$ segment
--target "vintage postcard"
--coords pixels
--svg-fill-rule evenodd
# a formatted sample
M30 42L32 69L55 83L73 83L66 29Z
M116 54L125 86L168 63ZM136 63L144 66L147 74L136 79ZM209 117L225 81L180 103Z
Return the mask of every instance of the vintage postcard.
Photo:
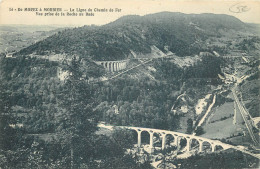
M235 0L87 0L0 0L0 169L62 169L66 168L75 169L180 169L259 168L260 151L259 138L260 121L259 106L260 78L259 74L260 54L260 1L254 0L245 1Z

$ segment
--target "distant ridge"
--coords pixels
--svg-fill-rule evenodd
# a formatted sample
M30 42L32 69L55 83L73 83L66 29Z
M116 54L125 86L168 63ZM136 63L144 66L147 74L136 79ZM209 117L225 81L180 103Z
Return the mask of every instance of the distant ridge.
M132 57L131 50L138 54L147 54L151 52L151 46L155 46L163 52L166 52L166 46L168 51L172 52L179 56L192 55L206 49L205 46L205 40L211 37L219 37L224 36L223 32L234 31L232 32L246 31L249 26L233 16L218 14L187 14L172 12L161 12L144 16L132 15L124 16L113 22L102 26L85 26L61 31L52 36L51 36L44 40L36 43L18 52L14 55L27 55L31 54L40 55L58 54L77 55L83 57L90 58L94 60L121 60Z

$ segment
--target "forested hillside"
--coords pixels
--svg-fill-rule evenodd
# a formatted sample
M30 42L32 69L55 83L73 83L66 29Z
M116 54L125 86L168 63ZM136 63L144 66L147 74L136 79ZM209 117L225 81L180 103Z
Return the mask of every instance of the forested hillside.
M205 43L206 39L213 37L220 37L224 35L224 33L229 32L231 36L237 31L242 31L249 30L248 26L234 17L226 15L207 14L191 15L179 13L164 12L160 13L143 16L126 16L106 25L100 26L87 26L61 31L54 35L48 38L20 51L15 55L26 55L30 54L43 55L66 53L71 55L75 54L84 57L91 58L95 60L120 60L133 57L131 50L138 54L144 54L151 52L150 46L154 45L163 51L168 50L180 56L192 55L204 50L204 51L208 50L207 46Z
M184 69L167 59L156 59L149 64L157 71L150 74L156 78L156 80L141 77L137 80L133 75L136 74L138 69L134 70L123 76L111 81L92 83L88 84L88 78L102 76L102 72L100 67L93 68L90 63L82 67L82 59L76 57L69 62L57 62L35 58L25 57L9 58L1 57L1 84L2 100L4 104L2 108L4 118L11 118L7 124L23 124L23 128L16 128L11 137L17 137L16 133L23 134L19 143L31 145L36 144L34 140L35 136L44 136L51 140L55 141L57 145L67 145L61 149L69 156L68 147L71 143L70 136L74 132L77 145L74 150L75 160L81 157L83 161L78 163L88 163L97 167L95 163L87 160L88 156L100 156L101 151L96 154L87 154L80 151L84 146L90 146L84 143L98 141L99 137L93 135L97 129L96 124L101 121L116 125L120 125L139 126L175 130L179 128L179 119L184 114L175 114L170 110L177 97L185 90L192 100L190 104L195 104L196 98L192 97L193 93L199 91L200 94L207 93L210 89L205 86L204 88L195 80L194 82L190 77L195 75L199 78L202 76L207 79L215 79L218 73L221 73L219 68L222 63L220 59L213 56L207 56L193 66ZM71 76L65 81L60 80L57 75L57 70L62 68L71 72ZM47 165L57 165L56 163L66 166L70 158L64 157L59 157ZM48 142L44 143L39 140L37 151L42 146L50 147L40 152L42 161L45 157L48 149L51 148ZM209 84L216 85L221 82L215 81L208 81ZM13 165L23 159L17 159L11 162ZM115 114L115 105L117 106L120 114ZM30 155L29 148L22 151ZM9 143L5 143L3 147L8 148ZM189 88L191 84L194 88ZM87 140L82 140L85 136ZM4 156L9 157L8 153ZM84 157L79 154L85 154ZM31 164L32 167L37 164ZM199 72L204 71L206 74Z

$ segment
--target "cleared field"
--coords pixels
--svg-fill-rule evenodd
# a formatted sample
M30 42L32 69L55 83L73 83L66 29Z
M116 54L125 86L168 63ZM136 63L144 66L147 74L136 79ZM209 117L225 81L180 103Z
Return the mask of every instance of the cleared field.
M229 118L221 121L216 121L218 122L208 124L203 127L206 133L201 136L204 137L212 139L219 139L226 138L232 136L232 135L237 133L238 129L242 126L237 125L233 125L233 118Z
M241 119L239 111L237 107L237 115L236 119L238 123L237 124L233 124L234 110L234 102L227 102L222 105L213 109L214 112L209 118L207 122L203 127L205 132L206 133L201 136L204 137L214 139L214 138L219 139L226 138L235 135L242 132L241 128L245 127L241 124Z
M210 123L218 121L224 118L228 118L233 116L234 114L234 103L232 102L228 102L224 103L224 104L220 106L215 108L214 111L215 109L215 113L212 114L208 120L208 123Z

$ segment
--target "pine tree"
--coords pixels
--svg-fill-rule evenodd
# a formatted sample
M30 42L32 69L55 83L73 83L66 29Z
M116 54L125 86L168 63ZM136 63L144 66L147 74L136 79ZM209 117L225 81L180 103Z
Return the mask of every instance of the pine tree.
M89 86L86 81L82 78L82 74L80 68L79 59L78 61L74 56L69 67L70 76L67 80L63 87L63 93L59 97L59 104L63 110L62 114L59 118L59 125L58 129L64 136L64 141L70 148L70 163L71 168L76 168L82 163L90 162L93 151L92 149L93 139L93 135L97 128L97 115L95 115L92 108L94 103L90 90Z
M187 121L187 129L186 133L189 134L191 134L193 129L193 121L190 117Z

